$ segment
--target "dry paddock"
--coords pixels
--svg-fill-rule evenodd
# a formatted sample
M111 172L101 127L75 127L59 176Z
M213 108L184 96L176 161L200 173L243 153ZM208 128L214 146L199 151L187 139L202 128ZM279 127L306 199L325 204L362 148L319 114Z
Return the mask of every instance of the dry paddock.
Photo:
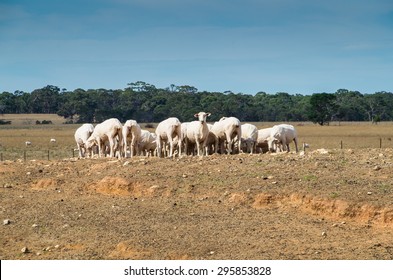
M121 161L106 159L85 160L67 159L56 161L4 161L0 163L0 183L1 219L9 222L1 226L1 241L0 258L5 259L393 259L393 243L391 236L393 225L393 180L392 175L393 149L374 150L339 150L315 151L302 156L298 154L213 156L204 158L188 157L180 159L135 158Z
M393 240L391 236L393 228L393 149L390 142L392 123L376 125L366 124L344 124L321 127L310 124L294 124L298 130L300 141L308 143L311 147L304 153L263 154L217 155L202 158L192 157L165 159L136 157L132 159L79 159L66 155L51 159L41 158L7 158L0 162L0 218L3 223L0 228L0 259L393 259ZM74 149L72 134L76 126L55 125L51 127L0 129L1 152L26 149L21 143L27 138L35 139L32 149L57 151ZM49 146L49 139L57 138L56 147ZM266 127L270 124L260 123L258 127Z

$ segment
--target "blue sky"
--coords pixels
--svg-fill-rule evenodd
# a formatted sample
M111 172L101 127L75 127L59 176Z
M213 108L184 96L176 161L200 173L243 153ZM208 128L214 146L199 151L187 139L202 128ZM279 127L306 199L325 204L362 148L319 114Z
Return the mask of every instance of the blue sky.
M389 0L331 0L327 1L307 0L94 0L0 0L0 92L21 90L29 92L47 85L53 85L70 90L78 88L89 89L103 88L110 89L124 89L128 83L140 80L164 88L171 84L196 86L200 91L230 91L252 94L262 91L270 93L282 92L308 94L319 92L334 92L341 87L370 94L379 91L393 91L393 1Z

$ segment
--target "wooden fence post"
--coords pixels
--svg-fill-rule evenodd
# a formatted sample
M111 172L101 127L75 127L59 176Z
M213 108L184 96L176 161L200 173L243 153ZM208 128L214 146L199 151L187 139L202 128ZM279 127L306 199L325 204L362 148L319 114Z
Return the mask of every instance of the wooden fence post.
M340 148L343 149L343 141L341 140L340 144Z
M382 138L378 139L380 140L380 150L382 147Z
M24 151L24 161L26 161L26 151Z

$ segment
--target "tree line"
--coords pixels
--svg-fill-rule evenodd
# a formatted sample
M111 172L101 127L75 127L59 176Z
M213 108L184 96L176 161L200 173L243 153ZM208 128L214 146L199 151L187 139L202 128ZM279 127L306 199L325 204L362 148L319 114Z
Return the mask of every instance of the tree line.
M216 121L223 116L235 116L243 122L261 121L278 122L309 121L323 125L327 124L332 121L369 121L373 122L386 121L393 121L393 93L384 91L367 94L345 89L340 89L333 93L315 93L311 95L293 94L282 92L271 94L264 92L259 92L254 95L239 93L198 91L196 87L185 85L181 86L171 85L166 88L159 88L145 82L139 81L128 84L125 89L77 89L70 91L51 85L30 92L17 91L13 93L5 92L0 93L0 114L14 113L19 114L26 113L57 114L64 117L68 123L96 123L112 117L118 118L122 122L132 118L140 122L158 122L172 116L178 117L182 122L194 120L194 114L200 111L211 112L210 121Z

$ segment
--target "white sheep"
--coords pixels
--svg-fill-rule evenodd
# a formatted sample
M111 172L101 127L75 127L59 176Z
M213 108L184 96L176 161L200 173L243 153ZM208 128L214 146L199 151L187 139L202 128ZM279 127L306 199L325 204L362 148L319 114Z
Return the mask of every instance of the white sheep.
M200 112L196 114L195 113L194 117L198 118L198 121L193 121L189 123L186 128L186 133L184 137L185 141L185 149L187 154L187 149L189 144L196 144L197 154L198 156L202 156L204 153L208 156L207 143L209 133L209 129L206 122L206 118L211 115L210 113Z
M122 135L124 143L124 154L126 157L127 153L127 149L129 145L130 151L130 156L133 157L134 155L134 150L136 155L139 155L139 144L141 136L141 129L138 123L134 120L127 120L124 125L122 129Z
M275 149L274 145L281 144L286 151L288 152L290 151L289 144L294 140L296 152L298 152L297 138L297 134L296 130L292 125L286 124L279 124L281 125L276 125L272 127L271 133L268 139L268 143L269 149L270 151L274 151Z
M32 142L30 141L26 141L25 144L26 147L32 145Z
M79 156L81 158L85 156L86 149L85 145L88 138L90 137L94 130L94 126L93 125L89 123L85 123L76 130L74 136L77 146L78 146Z
M206 145L207 146L208 154L211 154L215 152L215 145L217 138L213 132L211 130L213 125L211 124L207 124L209 131L208 137Z
M241 141L243 146L245 146L246 152L253 154L253 153L256 149L256 145L258 136L258 130L256 126L252 124L247 123L242 125L241 126Z
M122 125L119 120L115 118L111 118L99 124L97 124L92 134L86 142L86 148L90 150L95 145L97 145L99 150L99 157L102 157L104 149L105 142L109 140L110 157L114 157L116 153L116 150L118 150L118 155L121 159L122 155Z
M181 143L183 139L181 129L181 123L177 118L171 117L159 123L155 131L157 138L157 144L158 156L162 158L162 146L163 148L168 141L170 148L169 158L173 156L174 148L174 139L177 135L178 139L177 144L179 151L179 157L181 154Z
M218 146L220 143L220 150L223 154L224 150L224 145L226 140L228 154L232 153L234 141L235 137L238 136L237 145L239 147L241 147L241 126L240 122L237 118L233 117L222 117L219 121L214 123L211 130L216 136L215 151L217 154L218 150Z
M185 140L187 133L187 127L189 123L190 125L190 122L182 122L181 124L181 128L182 138L183 140L181 144L182 146L182 150L184 150L186 155L188 155L186 154L190 151L186 145Z
M266 152L269 150L268 147L268 138L269 138L271 133L272 127L268 127L270 128L266 128L258 130L258 134L256 147L260 150L261 153Z
M50 141L50 143L54 144L55 142L56 144L56 139L55 138L51 138Z
M143 153L144 153L145 156L147 156L156 154L157 145L156 140L157 137L155 133L152 133L146 130L141 129L141 135L139 145L139 151Z

